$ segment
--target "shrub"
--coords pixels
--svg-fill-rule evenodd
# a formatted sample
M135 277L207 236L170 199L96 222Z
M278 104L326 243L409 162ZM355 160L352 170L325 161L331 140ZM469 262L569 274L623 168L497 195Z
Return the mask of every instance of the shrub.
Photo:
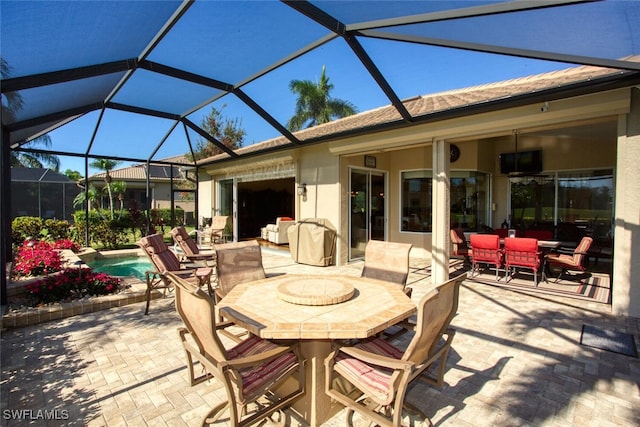
M19 276L38 276L55 272L61 270L62 264L60 253L54 249L53 245L44 241L29 240L25 240L18 250L18 254L15 260L14 267L15 273Z
M109 249L116 249L121 245L127 243L128 239L125 231L117 222L117 220L111 221L106 220L96 225L91 230L91 234L96 242Z
M160 209L151 209L150 214L150 221L151 225L155 227L159 227L163 234L165 232L164 227L171 225L171 209L167 208L162 208ZM175 218L175 222L176 226L184 225L184 210L181 208L175 208L174 211Z
M99 244L106 248L112 249L116 249L121 245L128 242L125 229L130 222L128 213L126 211L124 214L113 219L110 219L110 211L95 209L89 212L89 238L91 242ZM77 211L73 214L76 230L85 230L85 211Z
M69 237L69 230L71 226L68 221L64 220L50 219L46 219L44 222L44 228L43 232L47 236L48 240L55 241L66 239Z
M16 217L12 222L12 243L18 246L28 238L38 238L44 226L42 219L38 217L32 217L25 216L21 217Z
M34 305L45 303L58 302L70 299L111 294L117 292L121 284L121 279L102 273L95 272L90 269L70 268L62 271L58 274L49 276L26 286L26 290L30 298Z

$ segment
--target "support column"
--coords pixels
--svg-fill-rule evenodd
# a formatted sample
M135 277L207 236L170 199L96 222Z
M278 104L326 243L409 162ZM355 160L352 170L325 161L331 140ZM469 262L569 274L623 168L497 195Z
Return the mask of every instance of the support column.
M434 140L432 147L433 153L433 173L432 196L432 263L431 267L432 273L432 284L439 284L449 279L449 253L450 203L449 148L449 143L443 140Z
M8 131L2 126L0 142L0 246L0 305L7 305L8 301L7 292L7 282L8 280L6 268L7 263L13 260L11 241L11 160L10 135Z
M612 310L614 314L627 316L640 317L640 170L637 165L640 157L640 89L634 87L631 91L631 108L629 114L619 116L618 127L617 155L616 168L615 232L612 285Z

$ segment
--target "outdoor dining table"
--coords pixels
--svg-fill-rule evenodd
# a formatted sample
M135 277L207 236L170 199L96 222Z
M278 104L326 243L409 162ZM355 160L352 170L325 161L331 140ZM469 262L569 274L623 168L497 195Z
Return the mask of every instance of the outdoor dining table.
M538 247L542 250L549 250L557 248L561 245L561 241L539 240L538 241ZM505 239L500 239L500 242L501 246L504 246Z
M300 340L302 353L306 361L306 394L292 408L312 426L319 426L343 408L331 400L324 392L324 360L331 350L331 342L335 339L362 339L371 337L416 313L416 306L398 285L373 279L344 275L292 275L286 274L238 285L227 294L217 306L221 316L245 328L251 333L262 338L276 340Z

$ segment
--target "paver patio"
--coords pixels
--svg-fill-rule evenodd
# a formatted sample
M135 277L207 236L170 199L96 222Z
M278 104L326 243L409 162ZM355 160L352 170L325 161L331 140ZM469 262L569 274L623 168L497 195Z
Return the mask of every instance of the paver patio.
M447 385L440 391L420 383L411 388L408 399L424 411L437 426L640 426L640 359L580 345L581 326L585 324L634 334L637 346L640 329L640 319L611 316L608 305L542 295L531 295L467 281L461 287L459 311L452 324L457 330L445 377ZM0 400L3 426L24 425L15 416L45 417L44 410L57 410L58 420L32 420L31 425L64 426L198 426L206 412L224 396L223 388L215 380L189 387L184 355L175 329L181 325L171 297L152 301L150 315L144 316L144 302L38 325L3 332L1 341L2 371ZM326 268L297 265L288 256L265 250L264 261L267 273L320 273L335 269L346 274L360 275L362 263ZM414 288L413 299L419 299L431 285L426 261L413 259L408 283ZM343 410L325 424L336 427L346 425ZM291 415L290 426L305 425Z

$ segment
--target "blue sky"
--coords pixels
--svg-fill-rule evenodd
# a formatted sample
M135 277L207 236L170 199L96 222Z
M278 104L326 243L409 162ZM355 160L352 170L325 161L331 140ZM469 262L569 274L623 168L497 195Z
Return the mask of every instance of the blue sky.
M236 74L245 77L279 58L279 47L288 52L328 33L282 5L284 16L266 16L273 7L273 2L254 2L250 11L246 7L247 3L219 2L196 2L170 34L150 56L149 60L195 72L206 72L233 85ZM576 54L617 58L638 52L638 25L640 18L640 3L620 1L580 5L563 9L572 15L554 14L555 23L550 23L548 10L536 11L517 17L502 15L476 18L462 22L432 23L428 29L400 28L393 31L414 31L422 37L452 36L478 43L494 44L500 41L503 45ZM360 42L401 99L537 74L573 66L568 64L374 39L359 38ZM317 81L324 65L333 87L332 96L352 102L362 112L390 103L345 42L338 38L241 88L283 125L294 114L295 96L287 89L292 78ZM107 109L91 149L92 154L146 159L174 124L170 121ZM181 98L164 89L167 77L137 69L132 79L135 83L117 95L113 102L125 102L141 97L149 104L180 108ZM280 135L232 94L213 103L226 117L239 119L247 133L245 146ZM96 110L50 133L54 151L85 152L100 116ZM187 36L205 28L210 38L221 37L236 29L240 41L258 37L274 38L270 51L253 51L254 62L240 56L238 45L222 44L211 50L210 41ZM186 133L180 124L157 151L156 160L188 152ZM237 22L212 22L211 7L236 8ZM210 98L216 91L209 88L181 85L176 91L193 98ZM373 19L375 11L362 9L361 3L353 2L351 9L343 12L355 21ZM82 158L62 157L62 170L71 169L84 173L85 166ZM296 28L296 37L277 40L273 25ZM188 116L197 125L212 107L208 105ZM380 2L375 7L411 7L411 2ZM35 45L46 43L48 35L40 23ZM199 137L190 131L189 136L194 146ZM58 29L57 22L50 25L53 35ZM103 29L97 28L95 37L103 37ZM462 6L479 4L463 0ZM4 45L3 57L11 53ZM331 7L344 5L336 2Z

